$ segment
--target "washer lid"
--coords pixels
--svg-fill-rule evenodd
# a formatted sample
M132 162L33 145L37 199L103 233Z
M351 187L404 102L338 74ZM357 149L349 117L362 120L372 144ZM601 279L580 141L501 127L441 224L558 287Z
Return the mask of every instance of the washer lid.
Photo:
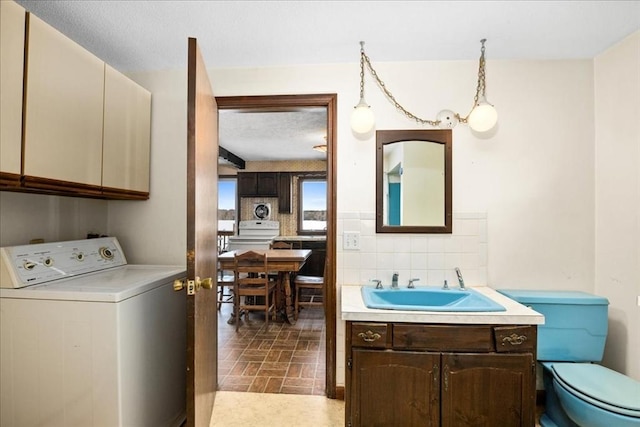
M640 416L640 382L612 370L596 364L582 363L553 363L552 367L555 377L561 380L563 385L582 395L595 405L613 411L633 416Z

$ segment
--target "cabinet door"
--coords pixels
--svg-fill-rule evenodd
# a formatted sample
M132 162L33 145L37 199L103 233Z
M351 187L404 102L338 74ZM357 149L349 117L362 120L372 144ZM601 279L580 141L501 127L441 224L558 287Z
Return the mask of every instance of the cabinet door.
M257 196L257 173L253 172L242 172L237 174L238 195L241 197L252 196Z
M404 427L417 426L439 426L439 355L430 353L414 352L396 352L388 350L372 350L355 348L352 353L353 359L351 377L351 426L400 426Z
M278 178L278 213L292 214L292 182L291 173L287 172L280 172Z
M257 174L257 192L259 196L267 196L274 197L278 195L278 183L277 178L278 174L275 172L263 172Z
M103 191L110 192L114 189L124 190L123 194L125 197L128 191L148 194L149 188L150 121L151 107L151 93L111 67L107 65L105 69L104 124L102 181Z
M102 177L102 149L104 62L35 16L29 14L28 60L26 96L24 170L27 184L32 181L36 187L42 181L47 188L47 180L53 180L95 186L99 195Z
M0 152L0 183L10 185L18 185L21 173L22 127L24 42L25 22L26 12L23 8L13 1L0 1L0 94Z
M526 427L534 425L535 399L535 366L532 354L462 354L446 353L442 355L441 415L443 427L467 425L490 427L498 426L505 427Z

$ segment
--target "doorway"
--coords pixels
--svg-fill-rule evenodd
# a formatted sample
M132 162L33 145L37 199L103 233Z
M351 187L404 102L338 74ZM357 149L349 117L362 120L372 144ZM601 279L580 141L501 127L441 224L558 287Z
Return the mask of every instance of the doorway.
M336 290L335 286L336 266L336 196L336 138L337 94L315 94L309 95L244 96L236 97L215 97L219 110L257 111L264 112L289 111L301 111L320 108L325 109L326 115L325 137L326 161L326 186L327 190L326 199L326 270L325 277L326 289L324 295L324 312L323 339L325 348L324 365L325 370L324 393L328 398L336 398ZM225 142L221 141L222 148ZM311 325L314 320L310 319Z

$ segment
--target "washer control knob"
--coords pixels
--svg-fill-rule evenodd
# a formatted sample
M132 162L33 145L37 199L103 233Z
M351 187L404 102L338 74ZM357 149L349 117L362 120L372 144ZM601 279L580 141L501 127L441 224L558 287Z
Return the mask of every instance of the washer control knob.
M114 258L114 254L112 250L110 248L106 247L101 247L99 250L100 256L104 259L108 260L112 260Z
M25 268L27 270L32 270L36 267L37 263L30 261L25 261L23 264L23 268Z
M48 257L43 262L44 266L49 267L53 266L54 264L54 260L52 258Z

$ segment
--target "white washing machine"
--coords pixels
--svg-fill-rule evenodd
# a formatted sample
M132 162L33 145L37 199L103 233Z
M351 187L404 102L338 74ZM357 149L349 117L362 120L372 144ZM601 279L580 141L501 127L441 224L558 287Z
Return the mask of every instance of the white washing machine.
M186 277L184 266L129 265L116 238L104 238L0 248L0 425L4 427L21 426L179 426L185 418L186 322L186 295L173 291L173 280Z

